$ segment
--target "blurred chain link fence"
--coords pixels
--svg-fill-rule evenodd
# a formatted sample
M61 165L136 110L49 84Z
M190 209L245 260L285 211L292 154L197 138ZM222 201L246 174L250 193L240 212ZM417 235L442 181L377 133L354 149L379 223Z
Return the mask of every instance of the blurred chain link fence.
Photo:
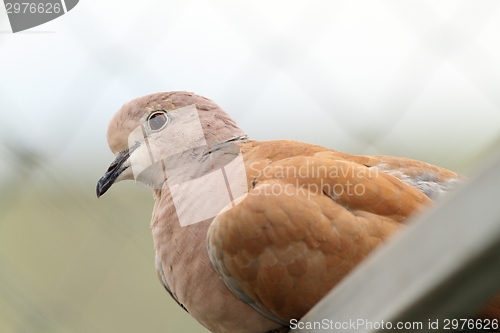
M93 186L112 160L105 141L105 131L110 117L125 101L157 91L190 90L210 98L226 109L253 140L290 139L309 142L350 153L397 155L421 160L465 173L497 140L500 128L500 3L484 1L393 2L389 1L273 2L179 1L130 3L86 1L65 16L24 33L8 34L7 14L0 14L0 281L0 332L204 332L203 328L180 309L156 281L152 242L148 225L153 203L150 192L133 184L119 184L97 202Z

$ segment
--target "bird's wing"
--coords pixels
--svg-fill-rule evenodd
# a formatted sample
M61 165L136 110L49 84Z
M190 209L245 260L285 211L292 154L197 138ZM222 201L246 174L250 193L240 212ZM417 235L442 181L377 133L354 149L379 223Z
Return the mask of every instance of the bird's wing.
M245 199L235 207L217 216L211 224L208 234L209 256L215 268L230 289L236 296L250 304L260 312L287 322L301 317L366 256L387 237L394 233L405 219L431 202L425 194L401 180L364 164L353 161L350 155L320 149L316 146L300 147L293 151L294 143L273 143L271 148L255 144L249 148L243 147L250 189ZM278 151L289 151L289 153L274 153Z
M401 158L388 156L350 156L346 159L383 172L395 177L418 189L432 199L437 199L454 188L464 177L456 173L446 169L423 162L418 161L405 158Z

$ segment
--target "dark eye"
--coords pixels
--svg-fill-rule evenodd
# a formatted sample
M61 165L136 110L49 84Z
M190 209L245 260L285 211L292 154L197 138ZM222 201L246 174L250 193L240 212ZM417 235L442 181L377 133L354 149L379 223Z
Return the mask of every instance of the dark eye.
M148 122L147 120L149 126L152 131L158 131L162 129L168 123L168 119L165 113L166 112L161 111L160 112L156 112L151 114L148 119Z

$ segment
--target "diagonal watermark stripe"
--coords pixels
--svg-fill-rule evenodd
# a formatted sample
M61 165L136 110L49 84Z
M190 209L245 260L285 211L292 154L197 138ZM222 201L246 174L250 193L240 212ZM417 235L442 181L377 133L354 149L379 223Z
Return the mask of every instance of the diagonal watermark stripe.
M207 220L235 206L243 200L248 192L246 172L243 157L238 145L232 142L207 142L198 115L198 110L195 105L191 105L168 112L161 110L153 111L145 121L131 132L128 139L131 166L134 178L137 182L153 189L161 189L166 182L170 191L181 226L185 226ZM168 142L168 148L163 144Z

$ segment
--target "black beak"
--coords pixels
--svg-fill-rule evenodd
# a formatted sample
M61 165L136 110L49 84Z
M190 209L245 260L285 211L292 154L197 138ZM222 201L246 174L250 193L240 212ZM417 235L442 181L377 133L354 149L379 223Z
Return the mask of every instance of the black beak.
M111 164L103 176L99 180L96 187L96 193L98 198L106 192L113 184L120 174L128 168L123 166L124 162L129 158L130 154L128 149L118 154L114 161Z

